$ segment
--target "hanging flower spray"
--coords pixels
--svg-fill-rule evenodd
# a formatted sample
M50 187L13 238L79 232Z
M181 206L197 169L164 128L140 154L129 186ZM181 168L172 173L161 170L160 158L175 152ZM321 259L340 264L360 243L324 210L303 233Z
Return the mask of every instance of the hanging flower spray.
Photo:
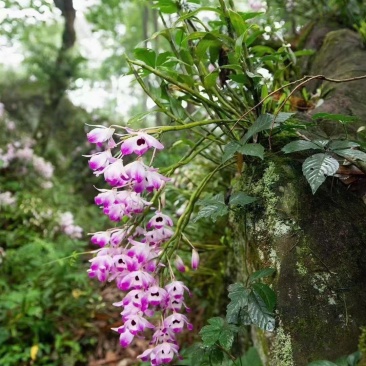
M126 294L122 300L113 304L122 308L122 326L112 329L119 333L121 346L128 347L136 336L141 337L146 328L153 329L151 347L137 357L144 361L150 360L151 365L157 366L171 362L178 355L179 347L176 340L176 334L182 332L185 326L191 331L192 326L182 311L189 311L184 302L184 294L190 290L181 282L176 280L164 245L173 237L173 220L158 208L144 227L143 220L149 211L154 210L152 201L147 199L154 192L161 191L170 179L159 173L157 169L144 163L142 157L149 149L161 150L165 147L154 137L146 133L125 128L128 134L122 136L122 143L116 143L113 137L115 132L114 128L98 127L87 133L88 142L107 149L89 156L89 165L96 176L102 175L112 189L99 189L100 193L95 198L95 202L113 222L126 222L123 226L92 234L91 242L100 247L90 262L89 277L96 278L102 282L115 282L117 287ZM175 253L174 263L179 271L184 271L185 267L181 258ZM197 269L199 260L197 251L193 249L192 268ZM128 155L137 156L136 160L124 165L123 158ZM171 282L164 284L162 274L167 269ZM145 318L161 319L153 324ZM118 153L111 153L120 146Z

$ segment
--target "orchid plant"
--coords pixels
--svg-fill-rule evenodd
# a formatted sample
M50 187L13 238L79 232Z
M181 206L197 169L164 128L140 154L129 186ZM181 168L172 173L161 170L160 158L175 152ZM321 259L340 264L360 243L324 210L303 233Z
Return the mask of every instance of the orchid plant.
M181 332L186 327L191 330L192 326L186 315L182 314L182 309L189 310L184 301L184 295L190 292L183 282L176 280L167 250L163 245L173 237L173 220L162 212L160 202L158 208L154 208L158 195L148 200L149 194L161 191L170 179L159 173L157 169L142 162L142 157L149 149L157 150L161 150L165 147L155 138L147 133L126 128L127 135L121 135L122 143L116 143L114 138L115 128L97 127L87 134L88 141L106 149L90 155L89 165L96 176L103 175L105 180L112 188L108 190L100 190L94 201L113 222L126 222L123 226L95 233L91 236L91 242L99 247L90 261L89 277L96 278L102 282L115 282L118 289L125 293L124 299L112 305L122 308L122 325L114 330L119 333L121 347L128 347L136 336L141 337L146 328L154 331L151 342L153 346L137 357L144 361L150 360L152 365L168 364L180 351L176 339L176 334ZM199 254L193 247L192 256L192 268L197 269L199 261ZM185 265L178 255L174 262L179 271L185 271ZM136 160L125 165L123 159L132 154L138 156ZM143 220L151 210L156 211L143 227ZM160 319L154 324L145 318ZM168 272L169 283L165 283L166 278L165 273L166 268ZM114 154L112 153L120 144L120 149ZM157 312L162 315L157 318Z

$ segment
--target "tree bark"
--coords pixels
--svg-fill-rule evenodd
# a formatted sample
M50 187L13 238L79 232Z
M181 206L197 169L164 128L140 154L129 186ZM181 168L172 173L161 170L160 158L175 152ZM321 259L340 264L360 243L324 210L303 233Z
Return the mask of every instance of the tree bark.
M331 361L357 351L361 326L366 326L366 207L361 197L335 178L329 178L314 196L301 171L301 161L277 156L254 168L248 166L236 183L246 192L260 197L260 203L246 212L245 216L231 219L236 233L236 254L243 250L247 261L247 269L240 260L243 256L235 254L236 263L230 267L239 268L238 279L243 280L250 272L266 267L272 267L278 270L273 284L277 294L277 327L273 334L252 328L253 343L258 347L265 365L274 366L306 366L310 361L325 359ZM332 78L346 78L366 74L365 58L366 54L358 35L352 31L344 29L327 33L312 63L312 73L325 75ZM338 113L359 116L361 122L352 127L348 127L348 138L363 139L356 131L364 123L366 116L366 105L364 98L366 91L366 80L342 84L322 83L324 103L312 112ZM345 129L323 120L319 127L323 134L332 138L343 138ZM314 90L321 85L313 83ZM361 181L365 188L365 180Z
M69 50L74 46L76 39L76 33L74 27L76 12L73 6L73 0L55 0L55 4L61 11L65 21L62 37L62 43L57 56L54 67L49 76L49 83L48 94L43 108L41 112L39 122L34 134L37 141L37 149L39 153L44 153L47 147L54 126L55 116L60 103L68 87L70 79L73 73L73 68L69 54Z

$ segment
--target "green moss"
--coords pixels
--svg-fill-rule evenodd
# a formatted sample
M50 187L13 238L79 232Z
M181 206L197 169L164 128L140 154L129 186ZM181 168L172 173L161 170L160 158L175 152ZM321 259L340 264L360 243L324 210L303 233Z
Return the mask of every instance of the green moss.
M294 366L293 355L292 344L290 335L285 333L284 329L281 327L279 327L276 333L275 339L273 343L272 352L272 358L270 362L270 366Z

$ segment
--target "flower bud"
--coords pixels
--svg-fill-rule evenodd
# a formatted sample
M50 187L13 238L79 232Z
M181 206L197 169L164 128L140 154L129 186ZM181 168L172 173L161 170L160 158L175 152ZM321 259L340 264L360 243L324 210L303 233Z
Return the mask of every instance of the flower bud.
M177 255L175 260L174 263L177 269L181 272L185 272L185 266L183 261L180 256Z
M191 266L193 270L197 270L197 269L199 265L199 256L198 252L194 249L192 251Z

